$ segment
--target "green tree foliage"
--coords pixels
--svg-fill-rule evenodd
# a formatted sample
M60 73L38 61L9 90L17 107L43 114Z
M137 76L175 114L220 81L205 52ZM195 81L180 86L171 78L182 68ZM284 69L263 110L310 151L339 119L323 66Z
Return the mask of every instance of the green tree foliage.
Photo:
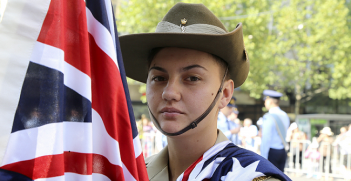
M296 100L295 107L295 113L298 114L300 103L309 100L315 95L319 93L326 93L335 91L339 91L339 87L336 83L337 76L345 76L344 71L339 71L342 62L348 62L349 58L345 55L351 45L348 39L349 31L346 20L348 12L344 1L321 0L292 0L286 2L286 4L280 2L273 4L272 8L274 12L274 22L273 20L274 33L270 36L269 53L272 57L273 62L267 76L272 77L272 82L266 82L266 84L279 90L287 92L293 92ZM331 98L334 95L330 94Z
M131 0L127 1L122 1L119 8L119 12L120 12L117 16L118 31L123 34L146 33L154 32L156 28L157 23L161 21L163 17L171 7L175 4L181 1L173 0Z
M350 72L351 68L351 36L350 38L351 33L350 32L346 32L342 34L340 34L339 40L337 40L339 45L338 48L338 54L335 55L337 60L334 64L334 70L332 75L333 77L333 81L331 85L331 89L329 91L329 96L334 99L342 99L351 98L351 76ZM346 0L345 5L348 10L347 23L349 30L351 27L351 2L350 0Z
M351 76L349 72L351 67L350 50L351 43L349 26L351 25L349 8L351 8L350 0L292 0L282 1L264 0L260 1L252 0L219 0L215 1L205 0L201 1L195 0L190 3L203 3L223 22L229 32L234 30L238 22L243 22L244 39L250 62L250 72L247 81L241 86L242 90L250 92L250 96L259 98L264 89L273 88L285 92L290 92L296 100L296 114L301 102L308 101L316 94L323 93L334 99L351 98ZM129 0L122 3L119 10L120 14L116 18L120 34L154 32L157 24L171 7L179 1L173 0L169 1L161 0ZM145 91L145 86L140 89L141 92Z
M244 37L245 47L247 51L250 62L250 71L248 77L246 81L241 87L241 89L250 92L250 96L253 97L258 98L262 95L262 91L267 88L267 84L271 84L275 81L272 76L268 76L271 67L267 65L270 65L274 63L272 57L271 51L269 45L271 41L271 36L272 32L269 27L272 27L272 17L271 2L267 0L265 1L256 1L252 0L248 1L241 1L239 6L241 7L241 11L234 15L237 19L230 20L230 24L237 22L243 22L243 31ZM229 23L224 20L225 24Z

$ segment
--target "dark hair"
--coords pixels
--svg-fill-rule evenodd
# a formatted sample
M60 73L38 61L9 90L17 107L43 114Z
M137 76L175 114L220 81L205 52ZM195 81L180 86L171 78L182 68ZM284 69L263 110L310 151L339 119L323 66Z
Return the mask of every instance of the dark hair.
M223 72L224 73L228 67L227 73L225 77L225 80L229 80L230 78L230 72L227 62L223 60L223 59L216 55L212 54L211 54L214 58L216 62L220 67L221 72ZM222 80L222 77L221 78Z
M279 105L280 101L279 99L271 98L268 99L272 99L271 100L274 104Z
M158 52L164 48L165 47L156 47L158 48L154 48L149 51L149 55L147 60L148 64L148 68L150 68L151 63L154 58Z
M220 57L216 55L212 54L209 55L212 55L215 60L215 61L220 67L221 72L225 72L228 66L227 62L225 61ZM147 60L148 64L148 68L149 68L153 59L159 51L160 51L164 48L166 47L156 47L158 48L151 49L149 53L148 59ZM230 76L229 69L228 69L225 79L225 80L229 80L230 78ZM223 78L221 77L220 77L221 79Z

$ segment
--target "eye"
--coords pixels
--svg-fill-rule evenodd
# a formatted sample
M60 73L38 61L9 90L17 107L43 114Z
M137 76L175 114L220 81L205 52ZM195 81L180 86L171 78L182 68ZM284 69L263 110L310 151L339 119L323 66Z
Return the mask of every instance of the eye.
M160 76L156 76L152 78L152 81L161 82L159 81L164 81L167 79L164 77Z
M198 81L201 79L195 76L191 76L189 77L185 80L192 81Z

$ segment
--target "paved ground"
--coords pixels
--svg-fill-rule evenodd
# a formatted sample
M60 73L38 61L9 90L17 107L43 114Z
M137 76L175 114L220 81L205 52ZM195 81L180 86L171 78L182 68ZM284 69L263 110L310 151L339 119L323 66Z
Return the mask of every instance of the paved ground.
M307 178L306 175L299 176L295 176L288 174L289 177L294 181L313 181L324 180L324 177L323 179L319 178L321 179L311 178ZM343 179L334 179L332 180L328 180L331 181L343 181Z

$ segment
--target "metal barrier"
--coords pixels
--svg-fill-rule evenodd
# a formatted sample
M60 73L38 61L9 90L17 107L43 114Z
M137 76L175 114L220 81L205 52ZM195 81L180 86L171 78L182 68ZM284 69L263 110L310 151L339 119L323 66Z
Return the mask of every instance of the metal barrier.
M328 178L331 177L336 178L351 179L351 150L348 150L347 154L341 153L339 147L333 145L329 143L323 142L320 143L318 149L316 148L319 152L319 158L316 157L317 153L316 153L315 157L311 157L308 155L312 148L310 146L311 142L307 140L305 141L294 141L290 142L290 150L288 154L288 159L285 171L289 173L294 173L298 175L306 174L309 177L321 178L322 177Z
M310 156L309 149L311 150L311 141L306 140L304 141L294 141L290 142L290 150L288 153L287 163L285 168L285 172L289 173L293 173L298 175L302 175L306 174L308 178L309 177L313 177L319 179L325 177L326 179L331 177L336 178L347 179L351 180L351 150L348 150L347 154L343 154L338 147L326 142L321 142L318 148L314 148L319 151L319 158L317 159ZM159 139L162 135L156 132L144 133L141 143L143 151L145 158L159 152L163 148L162 143L160 145L160 139ZM259 149L260 141L259 139L255 141L255 147L251 150L259 154Z
M140 137L141 146L142 148L144 157L146 158L155 154L162 150L162 149L165 145L164 144L163 139L165 139L161 132L153 130L154 131L146 132L142 133Z

